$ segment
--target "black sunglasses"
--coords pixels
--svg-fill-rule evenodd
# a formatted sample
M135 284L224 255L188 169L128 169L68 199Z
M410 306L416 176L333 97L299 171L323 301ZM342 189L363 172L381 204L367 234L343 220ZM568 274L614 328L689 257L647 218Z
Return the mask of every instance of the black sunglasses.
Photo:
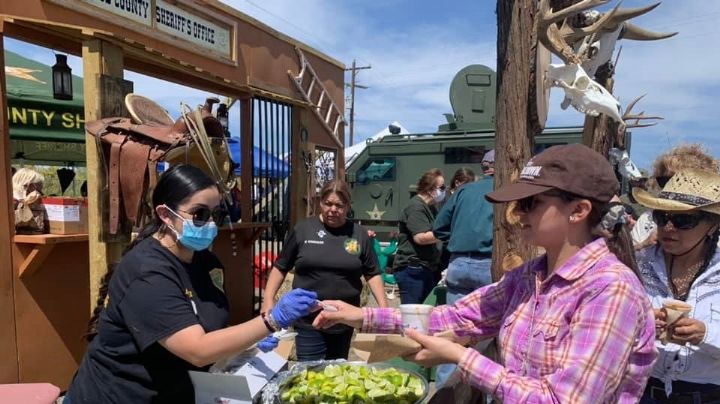
M436 188L442 191L445 191L446 189L446 185L442 185L438 187L436 187Z
M674 214L668 212L655 210L652 214L653 220L659 227L663 227L667 225L668 222L672 222L674 228L681 230L689 230L694 228L706 217L702 213L692 214L682 214L678 213Z
M536 202L538 196L542 195L548 197L553 197L564 198L566 194L557 191L551 190L543 193L531 196L518 200L517 200L515 209L521 212L528 213L534 209Z
M192 220L194 225L198 226L202 226L206 224L211 218L215 224L219 226L223 224L228 214L228 212L224 207L220 206L211 211L208 207L199 207L195 209L189 211L179 210L182 212L192 215Z
M658 176L660 177L656 177L655 179L660 188L664 188L665 186L669 181L672 177L670 176Z

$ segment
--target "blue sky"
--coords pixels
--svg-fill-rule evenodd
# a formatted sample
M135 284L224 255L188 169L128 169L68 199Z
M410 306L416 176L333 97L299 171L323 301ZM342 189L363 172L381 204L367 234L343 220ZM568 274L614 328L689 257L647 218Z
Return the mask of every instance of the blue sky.
M374 134L393 121L398 121L413 133L432 132L444 121L443 113L451 112L448 96L450 82L457 71L469 64L485 64L494 69L496 65L496 29L495 0L459 0L448 2L421 0L385 0L377 2L354 0L226 0L227 4L339 60L349 66L354 57L360 65L372 65L372 69L359 72L359 82L370 88L356 91L356 143ZM718 44L720 40L720 2L703 0L667 0L652 12L633 21L646 28L658 31L680 31L679 35L670 39L654 42L621 41L623 49L616 75L615 94L623 105L637 96L648 93L635 110L665 117L656 127L634 130L631 154L638 166L648 168L658 154L677 144L688 142L701 142L716 156L720 156L720 123L715 119L720 87ZM136 92L161 95L159 101L172 112L177 110L180 100L195 96L200 103L205 95L130 73L127 78L134 81ZM582 125L583 115L571 109L560 110L561 89L553 90L548 126ZM53 62L52 52L8 40L5 47L46 63ZM649 5L652 1L624 0L622 7ZM80 60L70 59L74 72L81 71Z

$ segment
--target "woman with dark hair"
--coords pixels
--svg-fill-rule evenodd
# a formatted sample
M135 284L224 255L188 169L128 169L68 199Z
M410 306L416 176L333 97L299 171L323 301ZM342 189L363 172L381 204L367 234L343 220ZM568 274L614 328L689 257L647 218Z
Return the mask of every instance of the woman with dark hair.
M207 370L212 363L246 349L272 332L288 327L297 319L308 314L317 304L316 293L299 289L285 296L271 312L242 324L228 327L228 304L221 281L223 266L209 249L217 233L217 224L222 223L226 213L221 203L221 196L214 182L199 169L188 165L176 165L161 176L153 193L154 218L126 249L117 267L111 267L103 279L88 333L89 347L64 399L66 404L91 403L194 403L194 393L188 370Z
M288 233L281 252L269 274L262 307L262 312L269 312L273 306L274 299L288 272L294 268L293 288L302 288L316 292L320 299L336 299L358 306L363 285L361 278L365 279L380 307L387 307L383 283L372 241L364 227L347 220L351 199L347 184L341 180L332 180L324 185L320 192L320 214L301 221ZM298 361L347 358L353 333L352 327L341 325L321 331L311 327L315 315L308 315L294 325L298 334L295 339ZM266 342L272 344L277 342L272 336Z
M458 188L467 183L475 182L476 176L473 170L467 167L463 167L458 169L453 176L449 186L447 190L448 197L452 195Z
M656 345L659 355L641 403L720 403L720 287L720 254L717 243L720 236L720 175L709 171L687 169L678 172L666 182L660 193L656 195L638 188L633 189L634 198L644 206L651 209L652 218L657 225L657 245L647 247L637 252L637 259L642 278L655 310L657 340ZM686 314L680 315L672 309L677 300L684 302Z
M405 335L417 341L424 348L409 358L426 366L442 363L457 364L462 380L507 403L636 403L642 394L657 353L654 346L655 326L652 308L635 271L632 245L623 221L622 205L611 208L609 202L619 188L613 169L602 155L583 145L574 144L551 147L532 158L523 169L517 182L502 187L485 196L492 203L513 202L520 226L520 235L526 243L544 248L545 254L509 271L497 282L480 288L451 305L436 307L430 315L428 336L406 328ZM315 326L324 327L340 322L362 328L365 332L397 332L403 327L400 312L390 309L355 308L343 303L327 301L339 309L334 313L321 312ZM458 337L469 337L473 340L497 337L500 361L496 362L475 350L433 334L450 328Z
M423 174L417 182L417 194L411 198L408 204L401 213L399 220L399 229L398 246L393 265L393 272L399 288L402 304L417 304L422 303L432 290L439 279L436 275L439 271L441 252L441 246L438 239L433 235L433 224L438 212L437 206L445 200L446 190L444 178L441 169L431 169Z

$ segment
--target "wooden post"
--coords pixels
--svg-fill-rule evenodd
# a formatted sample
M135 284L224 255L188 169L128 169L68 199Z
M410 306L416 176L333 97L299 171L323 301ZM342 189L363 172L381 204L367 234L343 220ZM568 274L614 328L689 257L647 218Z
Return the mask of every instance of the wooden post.
M534 0L497 0L498 39L497 45L498 63L498 90L496 120L496 156L494 185L496 189L517 179L522 168L531 156L532 139L535 134L531 133L530 116L530 90L531 64L534 60L534 25L536 6ZM493 280L498 280L504 271L513 268L532 256L532 249L521 241L517 227L506 214L506 204L497 204L494 210Z
M252 97L248 96L239 99L240 105L240 114L241 152L242 157L240 162L241 166L241 198L240 202L241 210L241 219L243 223L251 223L253 214L252 196L253 182L253 160L252 156L253 146L253 126Z
M294 152L292 157L293 161L291 167L292 170L291 197L294 204L291 210L291 226L308 216L309 207L313 200L308 197L308 186L311 174L307 172L306 157L311 156L314 151L310 147L307 137L307 121L309 112L306 108L298 106L294 106L292 110L292 149Z
M19 383L19 375L14 296L13 286L15 274L13 270L12 255L12 248L14 229L14 216L12 203L11 170L9 147L9 127L7 117L7 104L4 65L4 48L3 21L0 21L0 68L0 96L0 192L2 196L0 200L0 324L3 324L3 330L0 334L0 360L0 383Z
M619 128L618 123L611 119L606 114L602 114L596 117L588 116L585 117L583 132L583 144L591 148L608 158L610 148L613 147L613 143L616 138L616 134ZM604 86L611 94L614 86L614 79L611 77L598 83Z
M106 172L97 148L95 138L90 135L86 134L86 148L88 203L89 248L89 265L90 311L94 310L98 294L98 288L109 264L116 263L119 259L126 242L122 237L115 240L109 240L105 229L107 205L107 189ZM101 77L108 76L122 79L123 75L123 54L120 48L99 40L88 40L83 43L83 53L85 118L86 122L96 120L106 116L106 112L116 110L118 104L122 105L122 99L117 99L117 94L106 94L103 90Z

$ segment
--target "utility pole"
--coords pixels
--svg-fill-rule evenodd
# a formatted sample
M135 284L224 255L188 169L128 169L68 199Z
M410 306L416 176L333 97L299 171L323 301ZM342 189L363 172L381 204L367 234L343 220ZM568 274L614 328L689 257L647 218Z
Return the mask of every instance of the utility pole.
M359 67L356 66L356 60L354 59L352 64L352 68L344 70L351 71L351 83L350 85L351 93L350 120L349 143L348 147L353 145L354 131L354 115L355 93L355 88L367 89L369 87L357 84L356 79L358 71L365 69L370 69L371 65Z

